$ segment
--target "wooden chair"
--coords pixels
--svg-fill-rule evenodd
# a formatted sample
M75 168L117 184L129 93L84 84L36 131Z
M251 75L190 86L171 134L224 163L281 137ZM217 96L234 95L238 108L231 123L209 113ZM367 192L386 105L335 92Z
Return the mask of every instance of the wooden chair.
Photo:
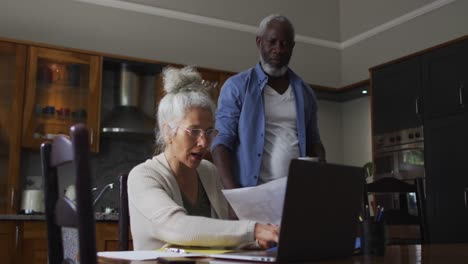
M78 124L71 127L70 131L71 141L67 136L61 135L57 136L52 142L47 142L42 144L40 149L42 166L42 173L44 177L45 199L45 210L47 226L48 246L48 259L50 264L67 263L74 263L70 258L64 259L64 246L62 240L62 227L76 228L78 231L78 238L79 262L87 264L93 264L97 263L94 213L92 205L91 178L89 160L89 150L88 131L84 124ZM59 177L57 169L61 165L72 162L73 170L76 178L75 182L76 194L76 202L72 201L59 192Z
M366 189L364 197L365 204L369 206L368 198L368 194L372 193L376 194L381 193L398 194L400 197L400 208L398 209L385 208L382 219L386 225L418 225L420 233L420 240L416 239L411 240L405 239L396 239L388 241L391 244L403 244L428 243L429 241L426 218L426 213L424 189L424 179L420 178L416 179L414 185L392 177L384 177L366 185ZM408 193L415 193L416 197L416 202L418 213L417 217L408 213L407 201L406 198Z
M127 184L128 174L125 173L119 176L120 194L119 201L120 199L119 222L119 251L125 251L129 250L129 214L128 201Z

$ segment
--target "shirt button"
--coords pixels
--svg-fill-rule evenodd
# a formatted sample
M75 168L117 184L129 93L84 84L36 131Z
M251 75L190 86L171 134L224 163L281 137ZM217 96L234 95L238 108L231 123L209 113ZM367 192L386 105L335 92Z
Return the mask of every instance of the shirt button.
M261 134L261 137L263 137L263 134Z
M255 180L257 177L257 175L254 175Z
M259 158L261 155L260 153L257 154Z

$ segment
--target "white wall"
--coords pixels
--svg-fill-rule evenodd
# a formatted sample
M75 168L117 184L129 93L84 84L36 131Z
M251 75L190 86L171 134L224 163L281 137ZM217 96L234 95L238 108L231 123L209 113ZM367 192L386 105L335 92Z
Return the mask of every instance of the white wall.
M290 2L282 0L257 0L253 1L249 0L198 0L194 1L186 0L125 0L125 1L153 6L161 8L226 20L248 25L257 26L262 18L270 14L279 13L288 16L292 21L298 34L335 41L339 40L339 32L340 0L294 0L294 2Z
M326 151L326 157L328 162L337 163L344 163L343 148L343 125L341 104L337 102L326 101L324 100L318 100L318 124L320 132L321 139Z
M184 64L193 64L205 67L238 72L254 65L257 61L258 57L254 34L140 13L68 0L1 0L0 5L0 36L83 49ZM339 50L300 43L297 43L290 66L308 82L335 87L339 84L340 74L340 54ZM251 9L242 11L256 16L258 20L263 17L264 11ZM331 34L338 38L337 24ZM338 7L335 12L328 20L338 14ZM326 1L321 0L322 5L327 7ZM329 1L337 6L337 1ZM332 24L326 28L330 28L336 25ZM265 4L265 10L270 6Z
M371 145L371 132L370 97L368 96L341 103L321 100L318 101L318 123L323 144L325 148L328 162L344 164L356 166L362 166L367 162L372 160Z
M348 84L369 78L368 68L431 47L468 34L468 1L464 0L458 0L456 1L411 20L391 29L387 30L343 50L341 54L342 63L341 74L341 84Z
M340 40L344 41L355 36L387 22L397 17L401 16L418 8L436 1L437 0L390 0L392 1L384 0L340 0Z
M362 166L366 163L372 160L371 143L371 125L370 102L370 97L367 96L346 102L341 105L342 123L342 132L343 144L342 148L343 154L343 163L345 164L357 166Z

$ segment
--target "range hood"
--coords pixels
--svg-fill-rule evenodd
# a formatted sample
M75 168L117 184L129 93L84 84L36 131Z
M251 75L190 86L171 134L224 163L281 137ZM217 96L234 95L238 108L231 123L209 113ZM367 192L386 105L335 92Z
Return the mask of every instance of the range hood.
M147 116L144 112L139 109L140 94L141 86L141 79L140 75L132 71L127 63L121 63L120 68L120 76L119 83L114 103L115 107L105 117L101 125L102 130L100 135L109 137L120 136L143 136L154 137L155 120Z

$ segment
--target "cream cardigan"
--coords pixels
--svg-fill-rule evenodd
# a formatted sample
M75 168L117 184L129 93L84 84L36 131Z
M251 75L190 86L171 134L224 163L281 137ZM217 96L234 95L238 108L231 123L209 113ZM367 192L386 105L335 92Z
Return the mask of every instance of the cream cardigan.
M255 221L243 221L221 220L219 219L227 219L228 211L227 203L221 191L221 184L214 165L208 161L203 160L197 169L198 175L211 203L211 218L188 215L184 208L180 190L166 159L164 153L162 153L133 168L128 176L128 195L131 230L135 250L152 250L162 247L165 243L190 246L225 247L240 246L254 241L254 233Z

